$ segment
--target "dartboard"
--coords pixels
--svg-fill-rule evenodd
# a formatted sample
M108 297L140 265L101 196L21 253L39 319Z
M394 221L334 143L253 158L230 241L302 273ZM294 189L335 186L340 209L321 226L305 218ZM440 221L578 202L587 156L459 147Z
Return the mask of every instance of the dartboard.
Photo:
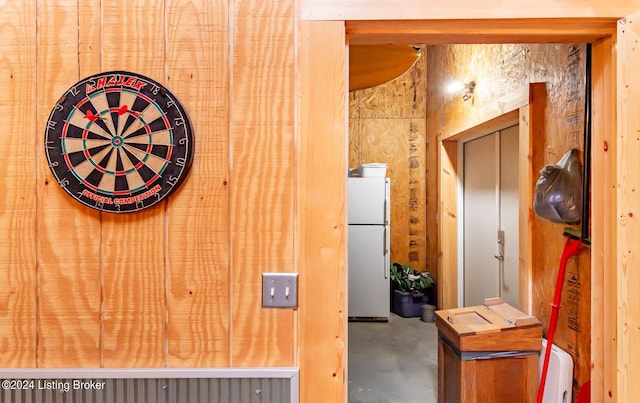
M113 71L94 75L80 81L67 90L51 111L45 132L45 149L49 166L59 185L73 198L85 205L98 210L117 213L133 212L152 206L171 194L184 180L192 161L194 146L193 129L185 109L172 93L156 81L138 74L122 71Z

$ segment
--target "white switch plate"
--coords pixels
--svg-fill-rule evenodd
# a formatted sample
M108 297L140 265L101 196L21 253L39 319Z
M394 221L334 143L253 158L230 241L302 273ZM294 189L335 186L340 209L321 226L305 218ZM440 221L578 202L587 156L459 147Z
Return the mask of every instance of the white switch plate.
M297 293L297 285L298 273L263 273L262 282L263 297L262 302L262 306L268 308L297 308L298 304Z

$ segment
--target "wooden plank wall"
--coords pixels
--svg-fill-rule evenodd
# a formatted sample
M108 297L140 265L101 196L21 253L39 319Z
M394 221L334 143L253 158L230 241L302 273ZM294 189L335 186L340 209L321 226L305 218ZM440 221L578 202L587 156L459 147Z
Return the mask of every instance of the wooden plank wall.
M636 358L640 353L640 296L637 287L640 281L638 248L640 244L640 229L639 216L640 196L637 190L640 183L640 160L638 156L640 152L640 118L636 112L640 106L640 79L634 72L640 60L637 44L640 39L640 31L636 26L640 18L640 12L621 20L618 26L617 46L620 62L617 66L617 155L617 198L615 207L617 223L617 263L615 278L618 292L616 304L617 312L617 331L615 336L618 348L616 360L617 368L617 401L636 401L640 395L640 388L637 382L637 375L640 371L640 363Z
M44 156L42 140L49 112L57 100L81 75L88 75L99 71L100 65L98 37L99 32L94 27L99 21L99 15L90 9L79 10L75 1L56 4L45 2L40 5L39 33L38 38L41 45L29 51L36 51L38 86L33 88L36 92L37 126L32 134L38 145L32 152L37 161L37 224L35 234L38 260L35 269L38 280L36 285L38 335L36 365L45 367L100 366L102 362L102 313L101 296L102 268L100 259L102 232L99 212L79 207L80 214L72 213L69 197L60 188L50 171ZM82 15L84 29L68 22L77 19ZM87 46L79 53L80 37Z
M457 240L458 226L458 197L457 193L458 181L457 175L458 157L458 144L454 141L447 141L437 142L427 139L431 148L438 144L437 151L437 168L441 173L435 182L439 193L439 203L435 205L427 204L427 215L432 214L434 218L440 211L441 217L438 235L437 245L442 254L450 264L445 268L443 262L444 258L439 257L438 270L440 277L440 281L437 285L438 289L438 308L447 309L458 307L458 291L461 286L458 276L450 274L455 271L450 268L458 268L458 244ZM428 126L433 124L429 118ZM429 127L428 132L432 132Z
M0 354L1 366L18 366L27 367L36 365L37 346L37 302L35 293L37 278L36 272L37 252L35 246L37 200L34 173L38 158L34 151L42 136L28 135L37 132L36 77L36 34L35 3L17 1L12 3L4 2L0 7L0 32L3 40L0 44L0 88L6 100L0 103L0 110L6 118L3 137L5 144L0 149L0 173L4 179L0 184L0 293Z
M592 183L591 246L592 254L591 303L594 308L591 312L591 360L593 364L591 375L591 396L604 396L603 401L610 402L618 401L616 387L617 370L616 351L617 329L608 322L616 323L617 312L616 283L617 274L614 270L616 258L616 181L616 139L615 124L616 114L615 63L608 56L612 54L615 38L609 37L593 43L593 67L594 111L605 111L593 114L592 165ZM602 193L596 189L603 189Z
M133 215L101 214L101 260L103 296L102 311L102 364L106 367L159 367L164 365L166 360L164 345L166 341L165 324L166 307L164 289L166 270L171 269L165 265L165 248L167 244L165 228L167 217L158 210L167 207L166 202L155 208ZM166 52L164 22L167 11L164 6L151 1L120 1L102 3L101 69L108 70L120 69L141 72L161 83L168 84L167 77L170 72L165 70L166 58L157 56ZM123 349L123 343L129 343Z
M301 22L299 28L299 74L297 86L300 96L300 119L299 148L301 157L296 162L299 186L295 189L299 217L296 229L298 267L307 275L300 277L300 301L308 301L300 306L297 327L300 341L297 345L298 360L301 364L301 402L345 402L347 397L347 339L346 216L347 124L347 96L345 62L345 28L342 22Z
M0 2L0 89L5 97L0 109L7 118L0 155L0 272L0 367L244 367L301 366L302 402L326 392L343 402L345 394L345 229L344 192L335 192L335 177L346 178L346 91L344 87L344 24L306 24L300 29L296 0L254 1L121 0L80 2L69 0L28 2L11 0ZM185 106L195 129L195 155L189 177L171 197L150 209L130 214L102 213L77 203L60 188L46 163L43 140L50 109L69 87L88 75L110 70L131 70L163 83ZM262 272L297 271L300 275L300 311L261 308ZM332 53L332 64L317 91L326 91L325 103L315 101L301 124L298 96L316 81L315 66L328 61L326 53ZM302 30L304 42L321 31L333 41L311 44L325 53L296 51ZM313 114L323 104L324 114ZM303 145L298 133L305 132Z
M231 334L231 364L239 366L257 366L292 365L294 351L293 310L258 310L261 303L261 272L293 271L294 155L294 25L294 1L275 2L233 2L232 53L230 133L231 165L231 232L232 246L231 257L232 307L231 318L234 324Z
M453 45L428 47L428 84L429 94L427 106L428 144L436 147L442 127L475 114L495 99L518 93L521 86L534 82L545 82L547 86L547 106L543 121L530 123L535 126L543 125L544 131L531 140L533 169L537 173L544 165L556 163L570 147L582 148L584 89L584 45L563 44L551 45ZM569 262L563 288L562 307L554 342L573 355L576 366L575 377L578 388L590 377L590 261L588 252ZM541 319L547 328L557 275L558 265L564 243L562 235L564 226L534 217L532 225L532 290L533 314ZM473 102L465 102L444 92L445 84L454 78L465 81L476 80L476 89ZM440 239L443 249L456 239ZM443 178L451 174L443 170ZM451 206L442 206L450 210Z
M409 70L394 80L371 88L349 92L349 166L354 168L362 163L383 162L388 164L387 176L391 178L391 261L411 265L420 271L429 271L436 278L437 252L436 248L426 248L429 243L435 244L437 225L435 221L428 221L426 215L426 205L430 196L437 197L435 192L427 193L426 148L426 60L424 46L421 46L421 56Z
M190 119L195 128L195 146L197 162L193 166L184 187L171 196L167 207L168 223L173 230L167 233L167 330L167 351L166 366L171 367L217 367L231 364L229 351L230 307L231 303L229 281L230 262L229 213L229 129L228 116L229 104L228 5L222 1L203 2L197 3L184 0L167 2L167 84L172 91L189 100ZM207 51L185 52L184 44Z

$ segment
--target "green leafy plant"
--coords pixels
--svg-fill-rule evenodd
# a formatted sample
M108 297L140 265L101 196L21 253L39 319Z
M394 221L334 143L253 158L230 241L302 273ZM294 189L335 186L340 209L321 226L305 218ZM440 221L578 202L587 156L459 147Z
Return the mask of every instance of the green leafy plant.
M414 269L409 265L404 265L397 263L391 264L390 273L391 280L394 289L404 292L419 292L424 293L435 284L429 272L421 272Z

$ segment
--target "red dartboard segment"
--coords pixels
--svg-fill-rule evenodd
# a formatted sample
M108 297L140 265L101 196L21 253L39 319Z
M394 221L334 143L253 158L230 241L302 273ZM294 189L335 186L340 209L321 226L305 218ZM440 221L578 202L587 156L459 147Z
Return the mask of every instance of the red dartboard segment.
M182 183L190 168L194 149L193 128L184 108L173 94L157 82L139 74L122 71L111 71L90 76L71 86L52 109L45 132L45 150L51 171L63 189L72 197L86 206L103 211L118 213L138 211L156 204L168 196Z

